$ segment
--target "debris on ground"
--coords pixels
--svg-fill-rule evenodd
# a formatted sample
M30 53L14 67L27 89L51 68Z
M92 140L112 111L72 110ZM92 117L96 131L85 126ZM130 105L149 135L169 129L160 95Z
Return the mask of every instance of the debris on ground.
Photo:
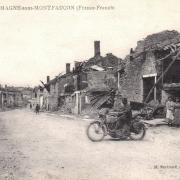
M168 124L167 120L163 119L155 119L151 120L143 120L141 121L150 126L166 125Z

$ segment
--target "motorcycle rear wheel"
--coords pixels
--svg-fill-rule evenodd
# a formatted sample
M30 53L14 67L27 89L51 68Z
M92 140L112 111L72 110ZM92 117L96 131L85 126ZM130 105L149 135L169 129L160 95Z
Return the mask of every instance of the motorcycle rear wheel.
M90 140L94 142L102 141L103 140L105 136L105 132L103 127L101 123L97 121L95 121L90 124L89 125L87 128L87 135Z
M145 124L139 123L138 123L133 127L133 131L130 132L130 136L129 136L131 140L142 140L144 137L146 133L146 129L144 125Z

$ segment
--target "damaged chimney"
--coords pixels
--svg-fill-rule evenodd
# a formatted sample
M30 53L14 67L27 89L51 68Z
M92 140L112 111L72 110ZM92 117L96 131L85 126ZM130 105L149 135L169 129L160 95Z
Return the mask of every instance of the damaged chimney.
M134 60L133 59L133 55L134 51L132 47L130 50L130 61Z
M48 84L50 80L50 76L47 76L47 82Z
M66 63L66 73L70 73L70 63Z
M94 56L100 56L100 41L94 41Z

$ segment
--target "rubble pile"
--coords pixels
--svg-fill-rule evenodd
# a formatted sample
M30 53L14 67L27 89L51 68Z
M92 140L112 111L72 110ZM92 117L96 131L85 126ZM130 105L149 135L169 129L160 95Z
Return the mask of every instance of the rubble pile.
M73 108L71 104L67 105L69 104L63 104L58 110L59 112L66 113L70 113L71 115L72 111L72 107Z

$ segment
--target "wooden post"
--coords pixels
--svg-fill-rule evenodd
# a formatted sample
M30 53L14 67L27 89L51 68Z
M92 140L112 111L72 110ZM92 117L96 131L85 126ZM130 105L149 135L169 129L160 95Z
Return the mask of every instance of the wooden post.
M154 100L156 103L157 97L157 89L155 85L154 92ZM153 77L155 78L154 84L156 84L157 78L157 76Z
M120 78L120 72L118 70L118 90L120 90L120 86L119 82Z
M0 108L2 108L2 92L0 90Z

